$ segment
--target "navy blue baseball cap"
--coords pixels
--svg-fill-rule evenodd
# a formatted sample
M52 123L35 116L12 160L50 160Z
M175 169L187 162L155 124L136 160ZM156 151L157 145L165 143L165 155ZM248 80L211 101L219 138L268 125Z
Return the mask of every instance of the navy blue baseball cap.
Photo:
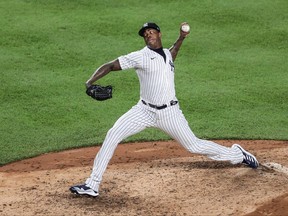
M159 32L160 32L160 28L156 23L148 22L146 23L145 23L139 31L138 34L142 37L143 37L144 31L149 28L151 28L157 30Z

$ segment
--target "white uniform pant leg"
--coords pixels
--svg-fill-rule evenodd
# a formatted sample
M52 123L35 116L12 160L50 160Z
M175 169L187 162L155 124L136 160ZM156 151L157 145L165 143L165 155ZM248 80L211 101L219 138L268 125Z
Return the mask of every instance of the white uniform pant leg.
M178 105L176 105L163 110L165 112L161 113L159 112L160 117L160 121L156 122L158 127L180 143L187 150L192 153L200 154L208 156L210 159L222 161L229 161L233 164L241 163L243 160L243 155L241 151L236 147L228 147L222 146L214 142L200 139L196 137L190 128L187 121L184 116Z
M142 108L138 105L133 107L126 113L119 118L114 125L108 132L102 146L97 154L95 158L92 172L90 176L85 183L91 188L96 191L99 191L99 186L101 182L104 173L107 167L110 160L111 159L118 144L124 139L145 129L145 128L153 126L153 113Z

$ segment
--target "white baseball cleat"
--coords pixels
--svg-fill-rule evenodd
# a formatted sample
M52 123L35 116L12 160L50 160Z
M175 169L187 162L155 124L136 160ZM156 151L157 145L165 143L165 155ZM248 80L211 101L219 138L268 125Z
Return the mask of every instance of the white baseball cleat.
M100 194L84 184L82 185L76 185L69 188L71 189L69 189L72 193L80 195L87 195L91 196L96 197Z

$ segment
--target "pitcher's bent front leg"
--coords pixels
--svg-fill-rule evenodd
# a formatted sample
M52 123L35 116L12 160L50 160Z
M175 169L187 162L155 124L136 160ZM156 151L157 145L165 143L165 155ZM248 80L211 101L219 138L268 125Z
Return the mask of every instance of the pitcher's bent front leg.
M111 159L118 144L124 139L143 130L147 127L151 126L154 123L150 120L152 119L149 112L136 105L126 113L118 119L112 128L108 132L102 146L97 154L95 158L92 172L90 176L86 181L86 185L96 191L99 191L99 186L102 180L102 177L107 167L109 162Z

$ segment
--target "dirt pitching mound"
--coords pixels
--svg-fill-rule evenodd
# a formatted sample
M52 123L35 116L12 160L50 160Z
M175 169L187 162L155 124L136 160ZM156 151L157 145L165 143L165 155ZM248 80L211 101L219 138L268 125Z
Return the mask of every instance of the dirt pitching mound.
M71 150L63 152L42 155L38 157L10 164L0 167L0 215L34 215L78 215L188 215L276 215L288 215L288 175L264 165L271 164L279 164L285 170L288 166L288 141L253 141L217 140L218 143L227 146L238 143L255 155L263 166L256 170L240 165L231 165L226 162L214 162L203 156L191 154L183 149L178 143L172 141L164 142L155 142L120 144L117 149L105 174L100 190L100 196L96 198L80 197L69 192L69 187L75 184L83 183L90 173L94 158L100 147L95 147Z

